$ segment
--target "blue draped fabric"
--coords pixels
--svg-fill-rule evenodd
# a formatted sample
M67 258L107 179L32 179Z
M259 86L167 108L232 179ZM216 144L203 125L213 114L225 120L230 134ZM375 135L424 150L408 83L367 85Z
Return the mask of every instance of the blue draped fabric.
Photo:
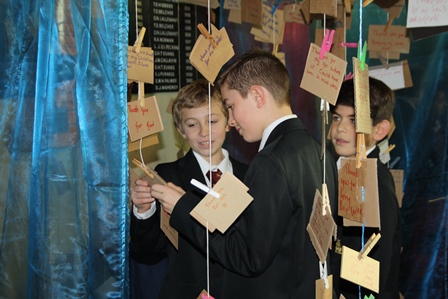
M0 65L2 69L0 82L0 298L128 298L128 269L127 265L129 197L127 147L127 117L126 100L128 25L127 0L91 0L23 1L1 0L0 49Z

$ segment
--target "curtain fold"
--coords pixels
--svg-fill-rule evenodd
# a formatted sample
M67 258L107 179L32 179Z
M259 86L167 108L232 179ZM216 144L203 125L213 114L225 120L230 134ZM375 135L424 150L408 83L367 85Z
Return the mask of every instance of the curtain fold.
M2 0L4 21L1 28L3 32L1 63L6 72L1 76L0 114L0 212L2 216L0 250L0 298L128 298L128 189L126 88L127 84L128 3L121 0L84 0L22 1Z

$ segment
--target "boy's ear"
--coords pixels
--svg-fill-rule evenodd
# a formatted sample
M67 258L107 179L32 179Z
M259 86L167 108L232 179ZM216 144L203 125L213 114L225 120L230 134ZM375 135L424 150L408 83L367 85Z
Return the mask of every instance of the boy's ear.
M265 93L262 87L258 85L254 85L249 89L249 93L252 95L256 102L256 106L259 108L263 106L264 105L266 100L265 95Z
M225 129L226 132L229 132L230 130L230 125L226 124Z
M176 127L177 130L181 136L185 139L186 137L186 135L182 132L180 128Z
M372 128L372 136L374 140L378 142L385 138L386 137L390 129L391 125L389 121L387 120L382 120L381 122L376 125Z

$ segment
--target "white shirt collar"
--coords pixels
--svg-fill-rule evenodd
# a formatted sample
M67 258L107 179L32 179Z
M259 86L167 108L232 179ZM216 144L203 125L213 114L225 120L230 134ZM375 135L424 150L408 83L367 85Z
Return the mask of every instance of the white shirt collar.
M283 122L283 121L294 118L297 118L297 115L291 114L289 115L287 115L280 118L271 123L263 132L262 137L258 151L261 151L264 147L269 136L276 126Z
M217 170L219 168L223 174L227 172L228 171L232 173L233 173L233 170L232 165L229 158L229 154L228 151L223 148L222 147L222 152L224 156L224 159L217 165L209 165L211 164L204 159L204 158L194 151L193 152L193 153L196 158L198 162L205 179L207 180L205 180L209 186L209 182L207 176L206 178L206 174L210 169L213 171Z

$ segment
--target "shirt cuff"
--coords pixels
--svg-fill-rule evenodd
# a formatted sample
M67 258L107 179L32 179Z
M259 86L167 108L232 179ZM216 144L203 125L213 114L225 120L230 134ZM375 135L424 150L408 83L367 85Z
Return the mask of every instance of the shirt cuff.
M138 210L136 206L134 204L133 207L133 212L136 218L142 220L148 219L148 218L152 217L155 213L157 209L156 206L155 201L152 205L151 203L151 208L147 211L143 213L138 213Z

